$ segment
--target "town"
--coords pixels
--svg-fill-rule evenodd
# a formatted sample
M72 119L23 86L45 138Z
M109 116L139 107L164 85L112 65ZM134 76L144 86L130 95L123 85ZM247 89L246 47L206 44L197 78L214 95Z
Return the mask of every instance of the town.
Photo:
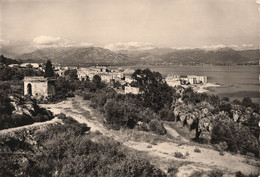
M75 73L80 81L89 80L91 81L96 74L100 77L101 81L112 87L117 83L118 85L116 91L119 93L127 94L129 93L136 94L140 93L139 88L130 85L135 80L131 77L135 70L128 68L117 67L107 66L101 66L79 67L69 67L65 66L63 67L58 64L53 67L56 74L61 77L68 77L68 72L75 72ZM44 77L34 76L36 77L30 76L32 77L24 77L24 95L29 94L37 97L51 95L54 93L54 84L53 85L54 80L48 80ZM168 74L164 80L168 85L173 87L178 86L191 86L199 84L207 84L207 76L202 76L192 75L182 76L178 75ZM27 68L25 67L33 68L39 70L44 71L44 63L25 63L21 64L10 64L9 67L14 68ZM51 88L44 87L51 84L53 87ZM43 91L42 89L49 90L48 93ZM47 84L42 85L45 81Z

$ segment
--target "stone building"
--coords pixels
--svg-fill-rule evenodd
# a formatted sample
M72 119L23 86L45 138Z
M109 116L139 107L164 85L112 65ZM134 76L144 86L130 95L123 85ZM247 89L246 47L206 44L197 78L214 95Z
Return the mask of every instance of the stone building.
M28 95L36 97L45 97L53 95L55 95L55 79L51 78L45 78L42 76L34 76L32 77L25 77L24 80L24 95Z

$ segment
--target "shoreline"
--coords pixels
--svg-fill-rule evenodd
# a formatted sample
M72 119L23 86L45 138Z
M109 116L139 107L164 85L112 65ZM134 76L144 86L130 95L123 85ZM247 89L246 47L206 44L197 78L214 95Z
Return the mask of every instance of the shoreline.
M211 91L209 90L208 89L208 88L215 87L220 87L221 85L214 83L207 83L205 84L193 85L192 87L194 90L195 91L199 93L205 93Z

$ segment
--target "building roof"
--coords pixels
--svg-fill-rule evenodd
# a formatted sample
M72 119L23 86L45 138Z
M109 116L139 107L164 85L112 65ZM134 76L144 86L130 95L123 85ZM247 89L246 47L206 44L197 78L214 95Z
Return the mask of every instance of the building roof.
M40 76L26 76L28 77L24 77L24 81L53 81L56 79L51 77L52 78L48 77Z

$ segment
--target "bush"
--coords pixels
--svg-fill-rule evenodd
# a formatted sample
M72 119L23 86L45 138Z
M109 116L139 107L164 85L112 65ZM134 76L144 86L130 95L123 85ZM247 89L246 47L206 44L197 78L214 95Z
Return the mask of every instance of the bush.
M252 152L248 152L247 151L246 156L251 157L255 157L255 154L251 153Z
M147 145L147 148L152 148L152 145Z
M225 152L223 151L219 151L219 155L224 156Z
M259 146L258 141L254 135L253 135L248 127L241 125L231 121L227 122L228 121L217 120L214 124L211 136L211 143L213 144L217 144L221 143L226 142L227 146L227 150L232 152L236 152L236 153L240 151L243 154L247 154L245 153L250 152L258 156L259 156Z
M1 152L4 148L9 155L7 156L1 155L0 160L6 163L0 163L0 176L18 176L23 173L23 176L166 176L161 170L156 168L147 161L133 154L130 149L127 149L111 139L106 137L105 138L99 137L98 142L93 142L90 137L79 134L78 127L86 125L80 124L62 114L58 116L64 121L64 124L56 125L47 129L37 131L29 136L25 135L21 137L13 139L12 137L3 140L0 148ZM35 140L37 143L36 147L30 143L25 143L25 138L29 138L30 142ZM17 156L17 151L20 154ZM25 155L21 154L23 151Z
M236 174L236 177L260 177L258 175L254 175L252 174L248 175L244 175L242 172L238 171Z
M198 148L196 148L195 147L194 152L201 153L201 150Z
M180 152L175 152L174 155L174 157L179 158L184 158L184 155Z
M215 148L219 151L226 151L228 147L227 143L225 142L220 142L220 143L215 145Z
M164 108L159 111L159 115L161 120L170 121L174 121L175 120L173 111L168 108Z
M210 172L208 176L211 177L221 177L225 174L220 170L214 170Z
M204 172L200 171L196 171L194 172L189 176L192 177L199 177L203 176Z
M167 132L164 126L163 127L163 123L158 120L154 119L150 121L149 124L150 130L156 134L163 135L167 133Z
M90 100L92 97L93 96L89 93L85 93L83 97L84 100Z

